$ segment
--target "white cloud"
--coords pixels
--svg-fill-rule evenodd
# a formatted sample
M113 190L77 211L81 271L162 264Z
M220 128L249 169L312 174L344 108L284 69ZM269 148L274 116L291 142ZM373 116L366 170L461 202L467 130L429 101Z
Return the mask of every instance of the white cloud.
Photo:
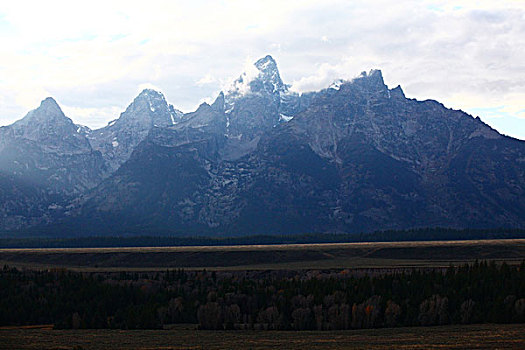
M211 84L216 82L217 80L211 74L207 74L201 78L196 82L196 85L201 86Z
M254 65L255 59L251 57L247 57L244 62L242 73L236 77L231 77L223 82L222 90L229 92L236 92L242 94L247 93L250 89L249 83L255 79L260 73L258 69Z
M176 107L189 111L240 75L243 65L269 53L276 58L284 81L301 91L324 88L337 78L352 78L364 70L381 68L387 85L402 85L408 97L436 99L451 107L465 109L503 107L506 114L522 118L525 89L525 1L466 0L461 2L440 0L429 1L399 0L394 7L391 1L339 0L307 1L248 0L202 1L91 1L86 3L51 1L14 1L2 3L0 14L0 125L7 124L21 117L47 96L53 95L76 122L99 126L116 117L130 103L142 83L150 83L165 93Z

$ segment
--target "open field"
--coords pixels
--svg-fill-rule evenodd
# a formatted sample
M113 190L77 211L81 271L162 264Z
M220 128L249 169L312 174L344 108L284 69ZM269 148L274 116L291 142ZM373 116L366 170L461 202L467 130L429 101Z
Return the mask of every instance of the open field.
M172 268L226 270L267 269L317 269L340 268L372 269L379 268L445 267L451 264L460 264L476 260L491 260L515 263L525 260L525 239L510 239L506 240L484 240L462 241L362 243L310 244L282 245L225 246L125 248L64 248L42 249L0 249L0 264L28 268L65 268L84 271L146 270L151 271Z
M60 330L38 329L20 329L0 330L0 349L110 349L272 349L279 347L283 349L436 349L525 349L525 324L505 325L482 325L376 329L347 331L320 332L312 331L293 332L289 331L212 331L178 330L125 331L119 330Z

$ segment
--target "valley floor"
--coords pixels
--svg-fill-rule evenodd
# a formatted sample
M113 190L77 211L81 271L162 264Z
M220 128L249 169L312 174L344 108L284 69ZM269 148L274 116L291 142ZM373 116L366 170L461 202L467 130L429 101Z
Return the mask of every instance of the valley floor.
M525 324L500 325L485 324L480 325L374 329L362 330L320 332L316 331L200 331L189 329L155 330L138 330L134 331L118 330L63 330L41 329L0 329L0 349L18 349L22 350L45 349L115 349L147 349L152 350L173 349L273 349L277 347L284 349L459 349L525 349Z
M495 239L493 240L393 242L308 244L220 246L114 248L57 248L35 249L0 249L0 266L7 265L16 267L33 269L64 268L79 271L164 271L168 268L183 268L187 270L256 270L343 269L382 270L413 268L440 268L472 262L478 260L514 263L520 263L525 257L525 239Z

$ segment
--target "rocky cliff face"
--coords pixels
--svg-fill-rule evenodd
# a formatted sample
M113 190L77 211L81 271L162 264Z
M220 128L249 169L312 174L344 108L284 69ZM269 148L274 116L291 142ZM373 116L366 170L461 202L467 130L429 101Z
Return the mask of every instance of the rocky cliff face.
M137 145L144 140L152 128L157 127L166 127L178 123L183 113L175 109L167 103L163 94L150 89L143 90L121 115L118 119L112 121L105 127L89 132L87 136L93 148L101 152L111 172L116 171L129 157Z
M93 131L77 128L75 139L88 150L92 148L101 152L108 170L97 186L71 203L62 218L54 216L49 219L55 232L86 234L138 233L143 234L234 234L332 232L353 232L435 226L456 227L525 227L525 142L502 136L478 119L459 111L447 109L438 102L407 99L400 87L388 89L379 70L373 70L350 81L337 81L325 90L299 95L282 82L275 61L269 55L257 61L252 71L244 73L211 105L203 104L194 112L182 115L166 102L162 94L147 89L139 95L118 120L101 129ZM36 195L27 189L27 197Z
M283 188L293 188L299 184L312 183L289 197L287 208L297 208L301 205L294 202L305 191L312 194L300 201L311 213L306 217L315 217L311 225L319 224L318 229L329 227L334 231L365 231L389 228L399 229L413 227L439 226L472 227L523 226L521 215L525 212L524 201L519 199L524 192L525 170L523 160L524 142L502 136L480 121L462 112L447 109L435 101L419 101L406 99L400 88L390 90L384 85L380 71L373 71L350 82L344 82L336 88L321 91L312 101L308 109L298 115L284 127L273 131L266 140L266 147L261 148L261 158L271 157L271 164L279 164L290 152L271 156L280 148L296 148L315 153L320 159L308 161L290 172L288 165L279 168L277 177L265 182L255 193L255 203L260 203L272 193L276 192L288 173L290 178L297 177L305 164L319 164L318 175L308 175L305 181L286 180ZM323 191L315 187L326 178L335 180L327 189L325 197L314 199ZM309 156L294 156L294 163ZM509 182L522 185L508 187ZM513 203L511 207L504 209L509 203Z
M0 128L0 181L2 182L0 194L0 215L2 223L1 228L17 228L32 224L49 221L70 199L99 184L106 170L101 154L92 149L87 138L78 131L78 127L64 115L57 103L50 97L41 102L40 107L30 112L22 119L9 126Z

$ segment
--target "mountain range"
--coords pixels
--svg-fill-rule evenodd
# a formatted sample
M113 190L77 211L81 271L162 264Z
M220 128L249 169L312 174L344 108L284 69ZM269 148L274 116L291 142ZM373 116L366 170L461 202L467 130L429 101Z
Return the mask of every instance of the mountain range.
M286 234L313 232L352 233L425 227L479 228L525 228L525 142L502 135L481 121L459 110L452 110L433 100L420 101L406 97L400 86L391 89L385 85L381 71L373 70L350 80L339 80L322 90L298 94L282 81L276 62L270 55L254 62L254 71L242 74L210 104L203 103L192 113L183 113L168 103L162 93L150 89L142 91L118 118L97 130L74 124L52 98L46 98L40 106L15 123L0 128L0 229L8 235L35 234L58 236L133 234L209 235Z

